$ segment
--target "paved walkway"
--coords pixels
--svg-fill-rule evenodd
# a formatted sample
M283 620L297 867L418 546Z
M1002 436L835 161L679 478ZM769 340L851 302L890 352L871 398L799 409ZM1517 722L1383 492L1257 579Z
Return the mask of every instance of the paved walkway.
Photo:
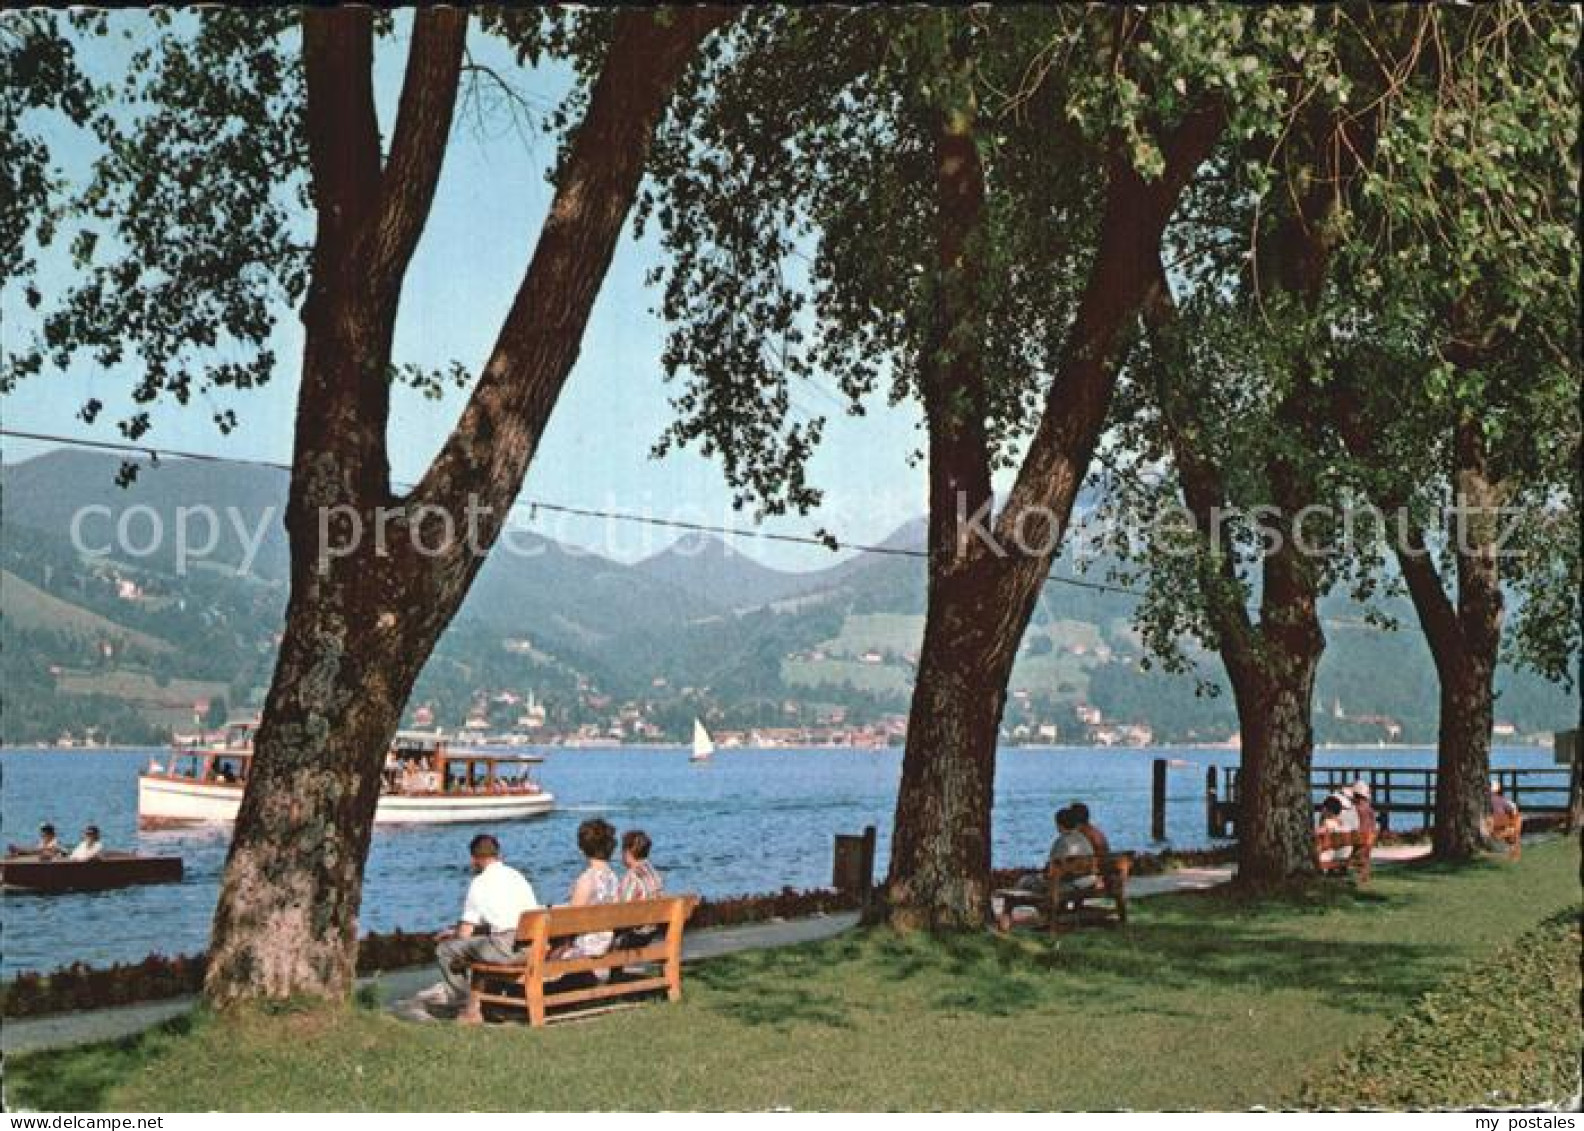
M188 996L152 1003L4 1021L0 1028L0 1051L8 1054L113 1040L131 1036L191 1011L198 999ZM783 920L688 932L684 937L684 960L691 961L707 960L742 951L782 947L828 938L856 926L858 916L854 911L794 920ZM381 1003L388 1006L438 981L438 972L432 964L385 972L359 979L359 986L374 986Z
M6 1021L0 1027L0 1050L6 1054L86 1044L129 1037L191 1011L197 1000L191 996L154 1003ZM684 936L684 958L688 961L706 960L744 951L788 946L832 937L856 925L858 914L850 912L816 917L693 931ZM1129 892L1134 899L1175 891L1201 890L1229 882L1235 870L1229 866L1184 868L1159 875L1139 877L1129 883ZM426 965L378 974L360 980L360 985L374 985L381 1003L387 1006L403 1001L438 980L434 967ZM1381 846L1374 851L1375 859L1387 865L1428 855L1428 845L1411 846Z
M1201 890L1230 882L1236 870L1231 864L1219 866L1187 867L1162 874L1132 878L1128 884L1129 898L1142 898L1174 891ZM1372 862L1389 865L1426 857L1430 852L1429 844L1409 845L1380 845L1373 849Z

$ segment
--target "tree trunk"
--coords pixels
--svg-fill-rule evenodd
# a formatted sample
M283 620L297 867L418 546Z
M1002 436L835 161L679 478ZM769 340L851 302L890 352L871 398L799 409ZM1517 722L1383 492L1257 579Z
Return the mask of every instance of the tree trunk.
M609 55L557 176L557 192L524 281L460 422L417 489L400 500L389 492L386 446L391 342L403 278L427 216L449 132L466 16L445 8L419 13L387 166L381 171L371 88L372 26L367 10L310 11L303 17L309 144L319 222L305 322L305 350L287 525L292 551L292 589L285 630L217 905L205 993L218 1006L252 998L347 998L355 972L358 911L383 762L414 681L499 535L555 401L579 351L584 327L637 190L652 133L671 89L706 34L727 17L723 9L692 8L659 15L637 11L619 14Z
M973 928L982 925L989 903L991 815L996 748L1006 680L1017 642L990 638L974 610L995 606L997 562L959 530L959 516L979 512L991 504L991 477L980 338L985 230L985 184L975 137L976 108L964 42L959 40L942 81L935 127L937 300L921 381L929 442L930 509L927 615L899 789L886 904L892 925L904 928Z
M315 584L294 590L283 640L228 861L214 925L205 992L218 1005L244 997L346 997L352 989L362 882L384 757L417 673L440 631L435 618L406 622L403 631L392 631L389 606L363 569L378 569L369 554Z
M1316 574L1296 542L1293 518L1307 501L1305 477L1283 457L1267 459L1266 470L1281 510L1281 543L1265 556L1261 615L1257 624L1246 607L1244 588L1219 523L1230 502L1223 470L1209 459L1203 440L1205 425L1180 376L1170 371L1169 359L1178 356L1174 339L1181 330L1167 275L1157 258L1153 291L1144 312L1158 365L1157 397L1185 503L1204 544L1200 583L1214 640L1233 690L1241 734L1241 759L1238 793L1238 883L1255 891L1272 888L1312 871L1312 808L1309 783L1313 751L1312 702L1316 673L1325 642L1319 619ZM1278 408L1278 416L1299 427L1303 414L1289 401Z
M998 737L1007 684L1022 629L1007 625L997 639L987 637L977 619L982 608L1006 609L1007 594L993 582L983 565L972 578L943 578L932 568L928 617L912 701L897 806L886 900L890 925L902 929L975 929L983 926L989 909L993 789Z
M1441 685L1435 826L1431 840L1436 859L1454 861L1472 859L1482 848L1481 822L1486 812L1494 706L1494 680L1499 654L1503 602L1496 551L1501 491L1489 476L1483 436L1478 422L1469 416L1457 422L1453 446L1454 517L1452 533L1458 573L1457 631L1432 638Z
M1109 189L1097 255L1037 431L1006 506L993 522L989 450L985 429L985 378L977 351L985 265L984 179L975 139L970 61L961 60L937 120L937 263L940 301L922 382L930 441L930 578L926 627L912 703L895 821L885 905L889 923L898 928L978 928L988 916L994 768L1006 687L1023 635L1070 519L1071 509L1102 429L1117 375L1121 342L1148 291L1162 232L1182 192L1219 137L1225 121L1223 107L1213 103L1191 113L1163 138L1165 174L1146 184L1119 152L1109 160Z
M1470 664L1458 678L1441 677L1436 796L1432 849L1434 858L1453 862L1475 858L1483 844L1482 823L1486 815L1493 713L1493 698L1490 671L1480 672L1481 664Z
M1501 489L1489 476L1484 441L1477 422L1467 416L1453 426L1451 472L1455 505L1449 528L1457 569L1457 601L1452 602L1418 524L1409 520L1409 495L1401 485L1381 491L1378 501L1383 510L1400 516L1396 557L1436 667L1440 687L1436 799L1431 848L1436 859L1459 861L1471 859L1482 849L1481 825L1486 814L1494 693L1504 603L1495 549ZM1353 456L1376 468L1382 459L1376 433L1363 406L1363 390L1345 389L1333 399L1332 414ZM1474 364L1474 358L1451 351L1460 365Z
M1264 889L1312 874L1314 813L1309 785L1313 750L1312 712L1316 673L1326 643L1319 616L1319 568L1302 541L1301 515L1319 497L1311 474L1280 447L1265 467L1273 498L1281 513L1280 543L1264 556L1257 662L1260 673L1252 711L1244 712L1244 694L1238 695L1240 725L1244 738L1241 780L1253 769L1253 780L1240 789L1238 884L1249 889ZM1276 414L1284 432L1314 453L1319 447L1301 391L1283 399ZM1226 666L1234 684L1245 677L1240 663Z
M974 137L973 106L946 105L937 124L937 256L941 298L923 382L930 447L930 570L926 628L910 711L885 903L888 922L899 929L971 929L983 926L989 911L994 768L1006 688L1022 638L1070 520L1071 510L1102 429L1118 371L1121 344L1148 292L1162 232L1184 187L1219 138L1225 117L1219 104L1193 112L1162 140L1168 163L1164 175L1146 184L1120 155L1110 161L1110 183L1097 257L1041 421L1007 505L993 522L989 448L985 430L985 379L979 357L977 318L984 273L984 180Z
M1314 680L1320 653L1274 655L1269 648L1266 669L1258 674L1240 673L1231 675L1241 728L1242 744L1238 796L1238 885L1250 890L1272 889L1313 872L1313 810L1310 788L1313 741L1311 721Z

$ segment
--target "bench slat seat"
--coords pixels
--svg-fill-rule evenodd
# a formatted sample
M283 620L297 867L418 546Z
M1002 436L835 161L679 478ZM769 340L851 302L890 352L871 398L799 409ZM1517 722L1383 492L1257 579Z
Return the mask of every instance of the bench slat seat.
M515 935L524 960L519 963L469 963L470 1009L476 1011L483 1002L527 1011L531 1026L544 1026L549 1008L663 990L672 1002L681 998L681 948L684 924L697 905L697 895L583 907L553 907L523 913ZM584 934L638 930L646 928L662 931L654 940L637 947L613 948L604 955L551 958L555 942ZM659 964L661 971L651 976L557 989L553 983L566 975L595 973ZM489 988L490 982L512 981L521 987L521 994L508 994Z
M1100 921L1126 925L1128 912L1126 887L1134 857L1131 852L1104 855L1063 857L1049 863L1046 870L1046 891L1032 892L1015 888L998 890L993 895L1002 900L1008 914L1016 907L1036 907L1044 913L1046 926L1053 934L1068 923L1075 925L1083 923L1085 909L1096 899L1109 900L1110 908ZM1062 891L1062 881L1093 875L1099 881L1091 888ZM1070 909L1070 917L1064 920L1063 909Z

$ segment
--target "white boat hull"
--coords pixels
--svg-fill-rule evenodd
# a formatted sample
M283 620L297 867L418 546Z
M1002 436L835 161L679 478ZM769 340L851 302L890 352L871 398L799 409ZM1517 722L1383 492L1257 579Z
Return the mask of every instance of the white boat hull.
M375 815L375 824L477 823L517 820L545 814L554 808L554 796L547 791L533 794L424 795L381 795ZM182 780L156 775L139 775L138 812L140 826L146 828L234 822L241 802L242 787Z

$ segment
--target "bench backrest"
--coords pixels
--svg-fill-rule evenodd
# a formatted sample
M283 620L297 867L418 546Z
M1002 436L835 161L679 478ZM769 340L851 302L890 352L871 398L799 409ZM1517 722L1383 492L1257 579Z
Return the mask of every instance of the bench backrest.
M1125 877L1129 874L1133 860L1133 853L1114 853L1100 856L1089 855L1062 857L1050 861L1049 872L1052 878L1057 879L1088 875L1112 875Z
M550 939L583 934L592 934L648 927L665 927L667 936L680 933L683 925L699 902L697 895L684 895L656 899L576 907L551 907L524 912L520 918L516 933L517 942L528 947L531 952L543 947Z

